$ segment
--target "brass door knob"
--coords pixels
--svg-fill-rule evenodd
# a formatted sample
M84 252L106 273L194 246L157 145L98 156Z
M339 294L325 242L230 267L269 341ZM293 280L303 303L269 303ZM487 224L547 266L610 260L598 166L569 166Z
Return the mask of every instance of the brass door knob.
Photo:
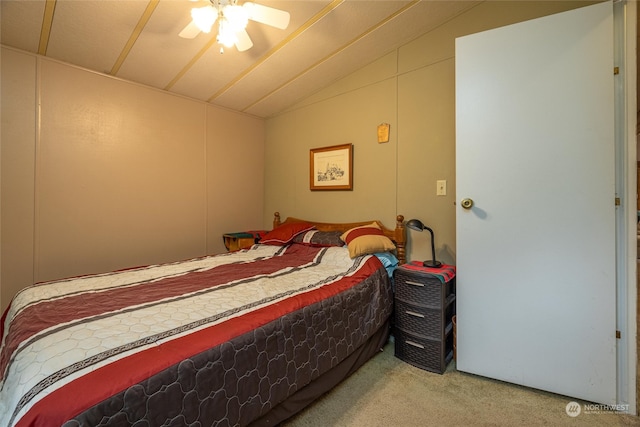
M472 208L473 204L473 200L469 198L465 198L461 200L461 205L464 209L468 209Z

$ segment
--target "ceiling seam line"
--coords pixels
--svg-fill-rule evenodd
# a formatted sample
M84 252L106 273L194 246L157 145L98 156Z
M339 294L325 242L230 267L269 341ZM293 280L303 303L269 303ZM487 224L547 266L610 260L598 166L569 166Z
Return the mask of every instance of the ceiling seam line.
M159 0L150 0L123 49L112 68L109 74L116 75L125 61L133 47L149 20L155 9L159 5Z
M401 75L397 73L393 73L393 74L379 79L371 82L359 87L347 90L343 92L315 101L309 103L301 106L299 105L294 105L284 110L282 110L288 113L294 111L313 105L316 105L327 100L335 99L346 94L353 93L365 88L377 85L381 83L389 80L398 78ZM248 114L252 114L245 111L240 110L241 113ZM279 114L278 112L273 115ZM268 118L273 116L269 116Z
M346 0L333 0L332 2L315 15L309 20L268 52L261 58L246 69L235 78L224 86L210 97L206 102L211 102L215 99L220 96L262 64L272 57L276 53L293 40L345 1Z
M45 9L43 14L43 18L39 43L38 50L38 54L42 55L46 55L47 50L51 32L52 24L56 6L57 4L57 0L47 0L45 5Z
M420 0L413 0L413 1L377 23L344 45L319 60L291 78L286 82L282 84L267 94L266 94L239 111L245 112L251 108L290 84L319 65L335 56L339 53L348 48L374 31L387 23L414 6L419 3Z
M169 90L182 78L201 57L211 48L213 44L217 41L216 38L212 38L183 68L164 88L164 90Z

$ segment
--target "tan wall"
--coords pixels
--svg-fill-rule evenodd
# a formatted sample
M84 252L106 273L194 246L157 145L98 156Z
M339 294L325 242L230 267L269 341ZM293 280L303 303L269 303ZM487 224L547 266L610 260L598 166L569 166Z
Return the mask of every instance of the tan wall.
M27 284L33 282L34 226L35 152L37 110L36 87L36 57L2 49L0 114L1 118L0 147L0 227L1 231L0 260L0 305L4 309L12 295Z
M307 99L287 111L267 121L264 223L270 221L274 211L280 211L283 217L293 216L317 220L340 221L379 219L389 226L393 226L397 214L405 215L405 219L418 218L435 230L437 259L447 263L455 263L455 78L455 38L461 36L574 8L586 4L577 2L492 2L483 3L465 12L454 19ZM354 191L328 192L313 192L309 190L308 149L344 143L354 143ZM411 231L409 235L408 259L431 259L428 233L421 234ZM376 143L376 126L383 122L391 123L391 142L383 144ZM436 180L447 180L447 196L436 196Z
M2 48L2 267L0 289L1 302L3 309L16 291L33 282L187 258L225 251L221 236L224 232L261 228L263 215L264 120L213 107L206 104L28 54Z

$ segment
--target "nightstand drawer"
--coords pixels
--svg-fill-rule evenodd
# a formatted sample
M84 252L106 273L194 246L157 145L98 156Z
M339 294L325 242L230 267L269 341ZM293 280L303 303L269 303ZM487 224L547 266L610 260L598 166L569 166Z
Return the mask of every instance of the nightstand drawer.
M395 356L402 360L419 368L434 372L441 374L445 371L447 365L453 356L453 334L451 333L446 336L445 341L429 339L418 335L414 335L397 329L394 335L395 343Z
M412 332L427 337L439 340L443 340L444 330L454 313L455 304L448 304L444 309L436 308L438 309L408 303L397 298L395 301L395 326L405 331ZM454 300L454 296L451 296L450 300Z
M428 274L414 271L407 272L400 268L395 271L395 276L396 296L404 301L417 302L431 306L441 306L445 301L454 291L455 278L443 284L438 278Z

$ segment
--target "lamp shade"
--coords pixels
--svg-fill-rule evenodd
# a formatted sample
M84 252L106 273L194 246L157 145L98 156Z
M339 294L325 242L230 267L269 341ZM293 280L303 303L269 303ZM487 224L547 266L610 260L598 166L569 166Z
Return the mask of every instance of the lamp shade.
M431 228L424 225L423 222L417 219L411 219L405 224L409 228L421 232L425 230L429 230L431 237L431 243L432 259L427 261L423 261L423 266L428 267L434 268L438 268L442 266L442 263L436 260L435 253L434 233Z
M406 224L407 227L416 231L422 232L423 231L425 227L423 223L420 220L416 219L410 219Z

